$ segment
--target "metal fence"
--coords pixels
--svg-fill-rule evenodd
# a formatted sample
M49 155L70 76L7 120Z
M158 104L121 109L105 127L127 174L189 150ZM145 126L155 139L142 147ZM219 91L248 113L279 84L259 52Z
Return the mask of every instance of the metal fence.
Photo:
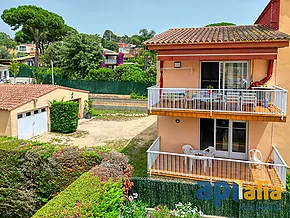
M234 113L257 114L269 114L285 116L286 114L286 108L287 90L275 86L268 90L261 90L255 89L251 90L239 89L213 89L191 88L159 88L157 85L152 87L148 88L148 108L151 110L185 110L198 111L221 112Z
M130 81L108 81L86 80L78 80L66 79L62 79L56 76L55 77L55 84L67 87L79 89L89 91L90 93L101 94L111 94L130 95L134 90L134 92L139 94L140 95L147 95L147 88L153 85L151 84L147 84L137 83ZM37 79L39 83L47 84L51 84L52 83L51 79L51 75L36 75Z

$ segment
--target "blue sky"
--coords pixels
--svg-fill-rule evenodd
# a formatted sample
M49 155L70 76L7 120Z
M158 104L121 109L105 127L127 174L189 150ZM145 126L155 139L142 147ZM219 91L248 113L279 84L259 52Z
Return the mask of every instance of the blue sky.
M162 32L170 28L177 27L199 27L211 23L226 21L238 24L252 24L270 0L1 0L0 9L1 15L4 9L18 6L19 5L37 5L62 16L67 24L75 28L80 32L94 34L103 34L104 30L109 29L119 35L129 35L136 34L141 28L153 29L158 33ZM11 31L9 26L0 20L0 30L14 37L14 31Z

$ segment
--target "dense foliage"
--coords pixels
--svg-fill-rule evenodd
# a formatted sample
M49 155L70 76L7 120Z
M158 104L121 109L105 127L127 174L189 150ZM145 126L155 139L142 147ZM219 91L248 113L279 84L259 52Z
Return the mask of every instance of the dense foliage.
M48 201L78 178L82 174L101 162L102 157L92 149L80 149L58 145L20 140L9 137L0 137L0 209L0 217L12 218L23 217L30 217L42 206Z
M115 43L127 43L135 45L138 47L142 47L142 42L143 42L151 38L155 35L155 31L153 30L141 29L139 32L139 34L135 34L131 36L126 35L122 36L119 36L115 34L110 30L105 30L102 38L103 46L109 49L111 48L105 46L110 46L108 43L109 41L111 44L111 46L115 46ZM110 50L114 50L116 49L112 49ZM114 47L110 47L113 48L115 48Z
M99 68L104 58L102 54L103 49L100 45L100 39L97 35L77 34L72 34L64 38L63 42L56 42L50 45L45 53L43 57L43 63L49 66L52 59L55 67L63 68L63 78L78 79L84 79L87 75L90 70Z
M56 217L60 218L73 217L112 217L110 218L118 217L123 199L123 190L121 182L117 182L109 181L105 183L100 182L97 176L95 176L89 172L84 174L74 182L66 189L57 196L50 201L35 214L32 218L39 218Z
M90 70L88 74L85 78L87 80L95 80L108 81L112 80L117 81L132 81L136 83L153 84L155 83L156 77L156 68L153 67L148 69L147 71L143 71L138 65L132 65L124 64L115 68L114 70L107 68L94 69Z
M236 24L228 22L222 22L218 23L214 23L206 25L206 27L217 26L236 26Z
M8 49L13 49L15 48L17 44L10 36L3 32L0 32L0 46L4 46Z
M14 78L16 78L20 71L20 67L21 67L17 60L16 61L15 57L13 57L12 62L11 60L9 67L8 65L9 71L12 75L13 73Z
M10 53L9 55L9 49L8 51L7 47L3 46L0 46L0 59L10 59L11 57Z
M32 5L23 5L16 8L5 9L1 16L2 20L10 26L14 30L18 30L21 26L22 30L22 38L25 34L27 38L30 32L30 35L33 36L33 39L36 49L35 61L35 65L38 66L39 57L40 41L42 36L45 32L53 34L54 31L62 30L64 27L64 21L62 17L54 13L48 11L40 7Z
M103 159L101 164L94 167L90 170L90 172L83 175L57 196L50 201L32 217L106 217L110 218L119 217L120 209L123 199L124 194L128 195L128 192L133 186L131 179L133 168L128 164L128 160L126 156L116 152L110 152L102 154Z
M68 133L73 132L77 129L78 125L78 118L79 120L78 114L79 110L79 106L78 102L71 102L57 101L53 101L52 103L51 101L50 111L51 127L51 131L54 132Z

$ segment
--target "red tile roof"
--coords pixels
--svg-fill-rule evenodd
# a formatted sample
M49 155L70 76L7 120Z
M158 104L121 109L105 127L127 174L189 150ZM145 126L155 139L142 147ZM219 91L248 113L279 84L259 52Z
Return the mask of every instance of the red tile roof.
M290 36L286 34L276 30L260 25L245 25L243 26L216 26L212 27L192 28L177 28L171 29L156 36L144 42L144 45L177 44L187 44L210 43L223 43L246 42L252 42L273 41L290 40Z
M69 90L82 92L86 92L86 91L69 88L61 86L53 85L30 84L29 84L0 84L0 110L11 110L21 106L31 101L36 98L38 98L42 96L60 88Z

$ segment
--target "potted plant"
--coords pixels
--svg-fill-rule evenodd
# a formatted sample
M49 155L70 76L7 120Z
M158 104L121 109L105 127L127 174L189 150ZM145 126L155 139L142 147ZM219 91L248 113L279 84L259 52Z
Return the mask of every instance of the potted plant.
M85 101L84 114L85 112L84 117L87 119L91 119L92 115L92 100L89 99Z
M208 93L209 94L211 94L212 90L210 90L214 88L214 87L210 85L208 85L207 88L208 90L209 88Z

